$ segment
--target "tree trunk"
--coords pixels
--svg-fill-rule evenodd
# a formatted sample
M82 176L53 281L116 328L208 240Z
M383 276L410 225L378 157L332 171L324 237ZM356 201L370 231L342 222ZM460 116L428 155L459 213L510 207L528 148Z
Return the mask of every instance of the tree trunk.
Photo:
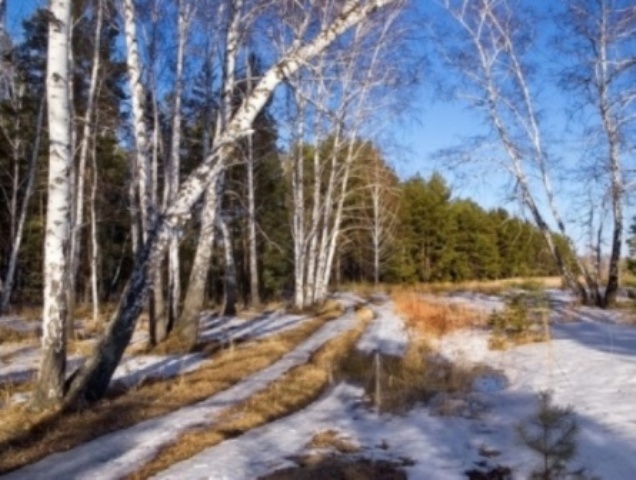
M188 24L189 11L184 0L179 0L178 5L178 44L173 112L172 133L168 180L168 192L169 202L174 201L179 187L181 138L181 107L183 91L183 72L184 56ZM168 286L168 298L169 324L174 325L178 317L181 292L179 253L179 232L172 232L169 249Z
M44 301L40 366L31 402L38 408L59 402L63 398L66 363L66 324L68 313L66 302L66 291L68 276L67 247L70 235L70 190L69 174L72 167L70 124L69 77L69 64L71 5L70 0L52 0L50 7L49 38L47 60L47 95L50 147L44 269Z
M215 224L218 222L218 210L224 184L222 173L208 188L204 198L204 204L201 215L201 227L199 238L183 307L183 311L178 321L181 341L190 348L196 343L199 316L204 303L205 293L212 255ZM232 93L234 88L234 74L236 58L239 46L239 25L242 12L243 1L239 0L231 5L230 22L226 34L226 54L223 69L222 98L217 117L215 128L214 142L216 143L224 130L230 118ZM203 141L205 158L209 142L208 132L211 127L212 120L211 116L206 116ZM211 112L212 97L211 93L206 89L206 103ZM225 157L221 155L219 163L225 162ZM209 69L212 65L206 65Z
M224 297L222 312L222 316L236 316L237 288L236 270L231 235L226 220L220 215L217 216L217 225L221 234L223 243L225 267L224 276Z
M292 155L292 170L291 174L292 180L292 232L294 252L294 291L293 306L299 310L305 307L305 280L306 254L305 247L306 243L304 203L304 140L305 100L297 95L296 102L298 110L296 121L295 143Z
M95 102L100 66L100 55L103 19L103 0L99 0L96 7L97 13L94 42L93 58L86 110L84 114L81 143L79 149L79 158L76 179L73 220L69 259L70 263L69 272L68 305L72 315L74 309L76 292L76 284L78 273L82 242L82 232L84 220L84 191L86 167L92 130L95 107ZM69 334L73 334L73 327L69 321Z
M183 307L175 327L181 340L188 349L194 347L197 341L198 325L199 316L203 307L208 276L213 249L218 196L217 198L216 185L210 185L204 197L204 204L201 214L201 224L197 246L189 279L187 292L183 303Z
M96 201L98 184L97 163L97 138L93 131L92 168L93 173L90 200L90 219L91 259L90 263L93 321L97 323L99 320L99 247L97 221Z
M155 186L152 180L152 172L153 164L151 160L148 137L148 130L144 115L143 103L144 99L144 90L141 79L142 71L141 60L139 55L135 20L136 14L133 0L124 0L124 21L127 56L127 65L131 95L133 127L136 153L136 179L138 183L139 213L141 228L141 243L145 244L148 240L150 226L154 222L155 212L153 197L156 201ZM164 339L167 333L167 324L163 299L163 284L161 274L161 263L151 272L152 282L152 291L150 297L150 309L149 342L151 346Z
M247 241L248 245L249 267L249 278L250 292L249 299L251 307L258 307L261 302L259 290L259 277L257 251L256 220L254 174L255 164L253 134L247 135L247 162L246 166L247 174L247 198L248 216L247 220L248 224L248 236ZM253 73L248 55L247 66L247 89L248 95L253 90L252 80Z

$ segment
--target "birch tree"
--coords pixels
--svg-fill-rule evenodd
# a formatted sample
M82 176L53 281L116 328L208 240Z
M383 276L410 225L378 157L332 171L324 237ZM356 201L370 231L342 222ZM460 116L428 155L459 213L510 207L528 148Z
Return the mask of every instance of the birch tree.
M254 137L251 132L247 137L246 168L247 206L247 235L249 266L250 304L254 307L260 306L259 280L257 250L256 223L256 210L255 187L254 174L255 166ZM252 66L253 57L248 54L246 64L246 77L247 85L246 87L247 95L252 94L254 78L253 64Z
M147 293L148 281L147 271L152 272L160 262L167 249L170 231L181 226L196 201L200 198L206 189L218 179L223 169L222 158L226 158L237 141L249 133L254 120L283 80L290 77L306 63L326 49L344 33L376 12L381 15L381 8L397 4L397 0L349 0L338 3L338 14L327 25L322 25L315 34L294 44L268 68L250 95L246 97L215 141L214 147L200 165L194 169L181 185L175 202L168 207L157 220L144 245L136 257L133 272L102 338L97 342L94 353L75 374L70 382L67 399L71 403L90 401L101 398L105 393L113 373L131 337Z
M178 0L178 40L175 79L171 145L169 163L169 169L167 175L167 195L169 204L175 200L179 185L180 175L180 161L182 110L182 101L184 86L184 59L188 28L190 23L193 12L189 4L184 0ZM179 232L173 232L169 248L168 284L169 295L168 307L170 315L170 323L174 324L179 314L179 304L181 296L180 268L179 257Z
M397 12L393 11L376 24L357 25L337 57L319 57L312 66L311 81L293 77L290 82L294 89L299 110L311 106L307 117L312 118L314 147L311 155L312 169L305 171L305 150L296 147L292 177L293 205L293 231L296 267L294 304L298 309L324 300L327 295L335 256L341 233L347 199L350 195L350 183L352 167L362 150L363 142L359 142L363 123L371 124L368 106L378 85L390 83L385 72L392 72L388 63L379 61L391 43L387 35L396 20ZM312 186L308 196L311 202L311 212L305 213L306 196L303 192L306 183L303 176L312 171ZM298 117L297 138L305 137L303 115ZM382 104L374 102L375 112L381 111ZM382 62L382 73L378 68ZM372 39L372 45L367 42Z
M70 120L69 77L69 61L71 10L71 0L52 0L50 6L46 83L50 145L45 250L45 280L42 322L41 360L32 401L34 405L39 407L58 402L64 395L64 378L66 367L66 339L65 330L68 313L66 302L66 289L68 277L67 247L70 235L70 190L69 174L72 167Z
M139 207L141 226L141 233L139 243L144 244L148 242L151 226L155 222L156 210L156 195L152 195L156 188L156 182L153 182L153 164L150 153L149 135L144 113L144 89L142 81L142 66L139 51L134 0L123 0L125 35L127 55L127 63L131 96L133 129L135 145L135 175L134 180L137 184L138 188ZM153 270L153 289L151 298L150 325L150 344L154 345L166 338L168 325L163 306L163 292L159 266Z
M84 221L84 198L86 170L93 127L93 121L95 110L97 88L100 72L101 43L104 11L103 0L99 0L95 6L95 31L93 55L87 102L83 117L83 123L80 144L75 189L75 201L70 249L70 271L68 295L69 299L69 308L72 313L75 302L76 288L82 241L82 232Z
M506 0L443 0L438 3L450 14L461 34L461 44L455 49L444 49L449 64L460 71L467 83L463 95L473 107L483 112L491 125L507 159L503 165L514 180L519 200L539 229L565 281L586 302L599 300L594 291L590 292L572 269L549 227L549 219L557 226L560 233L567 237L566 225L555 200L550 159L545 146L535 99L528 78L529 67L523 57L517 43L522 35L520 13L512 9ZM590 285L590 275L585 265L578 261L577 266Z
M224 181L223 175L219 174L215 181L207 186L203 199L200 231L182 312L178 324L180 335L186 346L191 347L196 341L198 318L204 302L204 296L212 255L216 227L223 224L218 220L221 194ZM243 14L243 1L235 3L220 2L217 6L217 21L227 15L228 23L224 40L224 53L221 88L221 97L214 122L212 116L212 65L206 61L206 72L209 72L206 79L205 103L209 113L205 116L203 146L204 157L207 155L209 146L213 149L231 114L231 100L234 87L234 70L239 47L240 37L239 27ZM227 272L228 262L233 262L232 254L226 250L231 246L224 242L226 266ZM213 137L208 136L213 123L215 131ZM232 283L230 279L226 278L226 287ZM227 158L219 158L219 163L225 162ZM222 166L218 172L224 171Z
M591 127L584 131L586 142L594 156L593 165L595 176L602 184L601 199L594 203L602 205L607 200L611 221L610 248L606 288L600 303L603 307L615 305L619 281L619 270L624 227L624 203L628 188L629 177L624 163L626 158L633 160L630 130L636 117L636 90L633 85L636 80L636 62L633 57L636 46L636 9L632 2L597 0L590 2L572 0L567 3L567 8L561 22L569 36L560 38L561 50L573 61L563 73L562 86L579 93L579 100L575 102L580 110L592 109L596 118ZM594 247L598 259L601 251L603 210L597 210L597 238Z

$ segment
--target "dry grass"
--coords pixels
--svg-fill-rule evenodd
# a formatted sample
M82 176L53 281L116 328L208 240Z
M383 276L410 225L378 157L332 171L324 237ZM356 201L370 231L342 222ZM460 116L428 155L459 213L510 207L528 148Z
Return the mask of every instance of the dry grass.
M382 355L376 356L357 351L352 352L338 375L338 379L347 381L362 386L365 390L368 403L380 411L398 414L404 413L418 404L426 402L439 393L465 393L471 390L473 381L483 370L478 366L464 367L435 357L434 352L424 338L412 340L404 356L400 357Z
M405 318L408 327L414 331L429 337L439 337L459 329L483 325L486 318L483 314L460 306L429 302L422 298L421 294L406 290L392 293L392 299L398 313Z
M344 436L339 431L328 429L316 433L308 443L305 448L310 449L326 449L338 452L344 454L350 454L358 452L361 448L359 446Z
M541 331L530 331L512 335L505 336L501 335L493 335L489 338L488 347L492 350L499 351L503 351L513 347L534 343L539 343L549 341L549 334Z
M26 393L31 391L33 387L33 383L32 379L28 379L20 382L6 381L0 384L0 411L4 411L1 406L10 402L13 396L17 394Z
M15 315L19 317L23 320L29 322L41 322L42 316L42 305L27 305L21 306L15 309Z
M186 432L158 453L152 461L133 474L128 478L135 479L146 478L169 467L175 463L189 458L205 449L218 444L227 439L232 438L252 429L293 413L307 406L322 394L332 381L335 372L341 369L372 316L367 309L362 309L358 316L359 321L356 328L328 342L312 355L309 362L291 370L245 401L220 413L217 417L219 421L215 424Z
M343 286L344 290L352 291L363 297L368 297L377 293L388 293L392 295L406 291L411 292L436 294L468 291L490 295L498 295L510 289L532 290L541 289L558 289L562 287L562 281L560 277L519 277L515 278L486 281L446 282L420 283L407 285L403 284L392 284L352 283Z
M502 312L493 312L489 317L488 323L491 328L491 334L489 340L489 348L493 350L504 350L510 347L532 343L536 343L550 340L550 328L548 315L549 311L549 299L541 292L516 294L506 299L506 305Z
M95 340L82 340L72 339L68 341L67 352L69 354L74 354L86 357L90 356L93 352L95 345Z
M401 464L380 460L372 460L356 458L323 456L297 467L293 467L280 470L261 476L257 480L322 480L326 479L333 480L406 480L408 476L402 467L413 463L405 460Z
M296 328L265 339L251 342L231 350L224 350L215 355L214 362L208 362L199 369L178 378L149 380L128 391L112 391L108 398L83 411L68 412L52 411L35 414L23 406L14 405L2 410L3 421L0 425L0 474L34 462L52 453L69 449L110 432L131 426L148 419L163 415L182 407L200 401L228 388L247 376L266 367L279 359L323 325L331 317L325 316L305 322Z
M0 344L7 343L20 343L29 341L34 342L39 336L39 329L20 330L8 327L0 326Z

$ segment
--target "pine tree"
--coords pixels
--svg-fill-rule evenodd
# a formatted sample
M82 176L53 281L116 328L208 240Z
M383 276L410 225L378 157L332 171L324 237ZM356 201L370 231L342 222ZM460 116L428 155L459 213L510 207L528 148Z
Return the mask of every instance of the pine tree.
M576 452L576 437L578 429L571 407L561 407L554 405L551 392L544 391L539 394L537 412L518 426L518 434L523 443L541 458L541 464L532 471L530 478L534 480L553 480L564 479L568 477L567 462L572 459Z

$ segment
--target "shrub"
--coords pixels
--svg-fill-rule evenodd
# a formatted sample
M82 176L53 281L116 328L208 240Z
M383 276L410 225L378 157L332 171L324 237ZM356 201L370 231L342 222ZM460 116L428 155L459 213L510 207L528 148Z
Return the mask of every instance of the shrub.
M592 479L583 470L573 471L568 471L567 464L574 457L577 448L576 439L579 430L571 407L561 407L553 404L552 393L547 390L539 393L537 410L533 415L517 426L517 430L519 437L523 443L540 457L541 462L531 473L529 479L534 480L579 480Z
M492 349L503 349L510 345L544 341L548 335L546 318L547 300L544 294L540 292L528 293L524 292L512 295L506 301L505 308L500 312L492 312L487 323L492 330L492 335L489 344Z

